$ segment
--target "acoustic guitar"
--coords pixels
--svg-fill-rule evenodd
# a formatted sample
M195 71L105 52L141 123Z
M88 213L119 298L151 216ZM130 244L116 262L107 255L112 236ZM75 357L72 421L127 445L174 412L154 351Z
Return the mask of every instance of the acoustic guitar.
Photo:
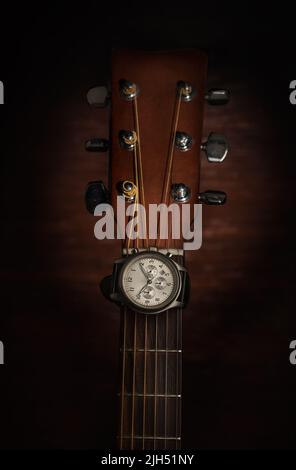
M118 430L117 440L119 449L181 449L182 350L182 311L189 298L189 276L185 267L184 250L184 220L177 212L187 207L187 230L193 224L196 204L224 204L226 200L225 192L211 190L199 193L201 150L205 152L209 162L221 163L227 155L228 145L225 136L212 132L205 143L202 139L203 104L218 105L228 103L230 93L226 90L212 89L205 93L207 65L207 57L204 52L196 50L152 51L114 50L112 56L112 80L110 88L98 87L90 89L87 95L88 102L95 107L111 104L110 142L97 138L86 141L86 149L90 151L105 151L111 149L111 179L109 191L101 181L89 183L86 192L86 203L88 211L98 216L102 204L110 203L117 216L116 224L121 226L122 250L121 257L114 262L113 274L109 277L105 291L110 300L118 304L121 314L121 328ZM160 206L152 222L148 208ZM119 204L126 210L118 215ZM173 204L176 210L166 210Z

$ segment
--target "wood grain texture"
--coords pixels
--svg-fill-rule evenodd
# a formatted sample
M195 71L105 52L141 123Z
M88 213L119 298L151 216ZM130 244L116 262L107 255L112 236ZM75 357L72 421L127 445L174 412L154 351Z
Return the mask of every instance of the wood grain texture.
M174 151L172 178L173 183L183 182L191 188L192 194L190 204L197 203L197 198L199 186L200 150L202 132L205 86L207 59L205 53L194 50L159 51L119 50L113 51L112 60L112 109L111 134L112 150L111 185L113 206L116 207L117 187L118 182L128 180L135 181L133 165L133 153L121 148L118 137L119 130L135 130L133 107L133 102L128 102L122 99L119 92L119 80L124 79L136 83L140 88L140 93L138 99L139 118L146 207L148 211L148 204L161 204L163 188L165 179L166 165L169 148L173 114L176 98L176 87L178 80L189 81L198 92L191 102L181 104L180 115L178 123L178 130L189 133L194 139L194 144L192 150L185 152ZM182 239L174 241L174 246L182 248ZM165 246L166 241L162 240L159 246Z

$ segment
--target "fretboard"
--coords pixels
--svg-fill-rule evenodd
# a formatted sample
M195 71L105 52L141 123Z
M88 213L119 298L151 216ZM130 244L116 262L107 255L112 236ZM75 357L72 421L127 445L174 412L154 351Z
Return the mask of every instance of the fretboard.
M121 376L119 394L120 413L118 435L118 447L122 449L179 449L181 445L181 431L182 341L182 309L171 309L159 314L140 314L123 307L121 314Z

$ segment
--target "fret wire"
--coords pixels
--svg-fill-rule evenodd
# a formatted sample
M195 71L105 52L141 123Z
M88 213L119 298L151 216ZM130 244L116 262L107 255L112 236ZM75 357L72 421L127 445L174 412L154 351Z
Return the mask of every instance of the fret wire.
M165 437L167 438L160 436L145 436L145 441L146 439L153 440L163 440L167 439L168 440L181 440L181 438L180 436L174 437ZM132 438L135 439L143 439L143 436L136 435ZM125 439L129 439L132 437L130 436L123 436L120 438Z
M150 352L165 353L182 353L182 350L180 349L167 349L169 350L163 349L146 349L146 352ZM145 352L145 349L143 348L137 348L136 347L135 352ZM128 352L134 352L134 349L132 348L126 348L125 351ZM119 350L122 351L122 349Z
M142 397L160 397L177 398L181 398L181 394L158 394L146 393L145 395L140 393L135 393L135 394L127 392L124 392L123 396L133 397L131 396ZM121 392L117 395L121 396Z

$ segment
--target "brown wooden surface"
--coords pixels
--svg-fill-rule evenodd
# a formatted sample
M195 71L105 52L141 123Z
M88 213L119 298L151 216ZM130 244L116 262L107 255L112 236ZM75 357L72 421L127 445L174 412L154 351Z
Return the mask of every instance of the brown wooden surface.
M119 80L124 79L134 82L140 86L140 93L137 100L138 106L146 209L148 210L148 204L161 204L171 132L173 114L176 98L176 87L178 80L189 81L197 91L196 95L190 103L181 103L180 114L177 130L189 133L194 139L192 150L185 152L174 151L172 178L173 183L184 183L190 187L193 195L190 204L197 203L197 198L199 186L200 148L202 132L205 85L207 59L205 54L197 50L154 51L132 50L114 50L112 57L112 119L111 123L112 163L111 173L113 206L116 207L116 198L118 194L116 187L119 181L131 180L135 182L133 166L133 152L122 149L119 143L118 135L120 130L135 130L133 103L123 100L119 92ZM182 248L182 240L174 240L174 246ZM160 242L160 246L166 246L166 240ZM152 240L154 247L156 242Z

